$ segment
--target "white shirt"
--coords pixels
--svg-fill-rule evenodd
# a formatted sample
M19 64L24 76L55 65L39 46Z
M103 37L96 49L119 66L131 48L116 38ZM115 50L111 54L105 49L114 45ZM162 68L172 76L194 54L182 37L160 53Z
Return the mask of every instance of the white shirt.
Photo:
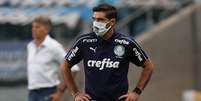
M59 71L60 65L63 61L66 53L61 44L47 35L44 41L42 42L41 47L37 47L33 41L30 42L27 47L28 53L27 63L28 69L28 89L33 90L31 89L35 89L47 87L52 87L57 85L60 83L59 76ZM79 71L79 67L76 65L71 68L71 71Z

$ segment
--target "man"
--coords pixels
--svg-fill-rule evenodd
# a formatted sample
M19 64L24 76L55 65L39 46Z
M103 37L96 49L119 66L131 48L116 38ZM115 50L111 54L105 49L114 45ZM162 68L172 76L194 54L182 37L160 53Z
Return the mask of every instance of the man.
M119 33L115 32L114 28L116 23L117 15L116 8L110 5L106 4L101 4L94 8L93 9L93 33L85 34L80 36L67 54L63 65L62 66L63 75L64 75L65 84L67 84L69 89L74 97L75 101L133 101L137 101L137 100L145 87L150 80L153 69L153 65L151 61L137 43L137 42L130 37L124 35ZM80 92L75 84L70 71L70 67L77 63L81 61L82 59L84 64L85 78L85 92ZM132 91L128 93L128 82L127 73L128 75L129 62L131 62L138 66L144 67L142 73L136 88Z
M27 47L28 53L27 63L28 65L28 80L29 98L28 96L29 101L59 101L62 94L65 91L66 87L64 84L60 83L59 76L59 68L65 56L65 52L61 44L59 43L48 35L48 34L51 29L51 22L49 18L44 16L40 16L36 18L35 18L33 22L32 23L32 33L33 41L30 42ZM79 70L79 66L74 66L71 70L74 72Z

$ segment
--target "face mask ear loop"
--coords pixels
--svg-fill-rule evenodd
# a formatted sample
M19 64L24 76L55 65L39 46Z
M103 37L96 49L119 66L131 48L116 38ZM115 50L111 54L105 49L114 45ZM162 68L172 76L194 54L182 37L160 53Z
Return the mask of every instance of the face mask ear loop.
M107 29L107 33L109 31L112 26L110 25ZM106 27L109 22L110 24L111 19L110 21L108 21L105 27Z
M109 24L111 20L109 20L105 25L105 29L108 23Z
M107 33L109 31L112 26L111 26L107 28Z

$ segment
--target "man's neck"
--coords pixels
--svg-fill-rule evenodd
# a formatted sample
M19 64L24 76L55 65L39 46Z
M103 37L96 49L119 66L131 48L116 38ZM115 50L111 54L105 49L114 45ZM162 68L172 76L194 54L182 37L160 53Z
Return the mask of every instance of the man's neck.
M45 37L41 38L34 39L34 41L37 47L41 47L41 45L45 39L46 35Z

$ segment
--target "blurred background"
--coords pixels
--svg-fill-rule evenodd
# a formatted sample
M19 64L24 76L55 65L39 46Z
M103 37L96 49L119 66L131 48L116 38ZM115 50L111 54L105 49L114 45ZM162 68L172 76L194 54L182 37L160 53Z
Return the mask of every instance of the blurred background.
M34 18L40 15L46 15L50 17L54 24L53 29L50 34L53 37L63 44L66 49L72 44L72 41L77 35L90 32L92 23L91 18L92 13L91 8L101 3L108 3L118 7L118 22L116 28L116 30L132 36L141 44L153 61L156 68L151 81L141 96L140 101L201 101L201 77L201 0L0 0L0 101L27 101L27 96L28 92L27 87L26 60L26 45L31 39L31 23ZM131 64L132 67L129 72L129 79L130 89L134 88L139 76L141 69ZM76 77L76 82L80 89L83 89L83 70ZM62 101L72 101L72 98L67 91L66 94Z

